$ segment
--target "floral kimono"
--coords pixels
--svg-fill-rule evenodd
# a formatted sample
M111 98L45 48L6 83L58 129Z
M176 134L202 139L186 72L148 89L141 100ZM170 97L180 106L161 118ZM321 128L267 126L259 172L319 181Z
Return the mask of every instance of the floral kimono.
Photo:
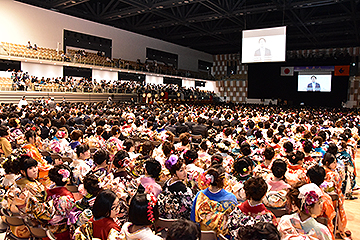
M38 164L39 172L39 181L48 188L51 184L51 182L48 177L48 171L53 167L47 163L43 158L39 151L35 146L31 144L26 144L28 145L24 145L22 148L26 150L27 154L28 155L34 159L40 164Z
M204 190L199 192L195 198L193 204L191 215L191 220L200 224L201 230L212 230L219 234L225 234L227 230L226 225L228 217L235 207L237 203L237 201L234 195L222 189L219 192L215 193L210 192L208 188Z
M48 223L50 224L49 229L54 233L55 237L59 240L65 240L70 238L69 225L67 225L69 214L73 208L75 203L75 200L72 193L68 191L66 187L55 187L47 191L48 195L48 200L54 200L54 206L56 209L55 214L52 219Z
M253 173L254 176L259 176L263 178L265 180L270 176L272 172L271 171L270 166L266 166L264 165L266 164L262 163L258 165L254 168Z
M328 228L320 223L318 223L315 219L311 217L303 222L300 219L298 212L290 215L284 215L280 220L278 227L282 240L332 240L332 236Z
M355 186L356 182L355 167L350 154L345 150L337 154L337 159L343 164L344 168L343 180L341 190L342 188L342 193L346 196L348 196L352 194L352 190Z
M328 185L333 186L323 190L328 193L335 192L339 197L338 203L339 211L339 215L337 219L337 226L338 230L342 233L345 231L346 223L347 225L347 220L344 207L344 196L341 190L342 184L339 174L335 171L328 168L325 168L326 174L325 181L330 184Z
M289 164L288 166L288 170L285 174L285 177L287 181L287 183L293 186L295 184L300 181L309 182L309 181L306 175L306 169L305 169L300 165L295 165Z
M170 185L170 181L166 181L162 191L158 197L158 201L160 216L167 219L177 219L181 218L186 219L190 219L191 208L193 195L191 190L185 186L185 184L180 181L177 181L171 184Z
M231 239L237 239L238 233L238 229L242 226L253 225L259 222L268 222L277 225L276 218L271 211L267 210L263 203L255 206L251 206L247 200L236 207L231 213L228 220L227 225L228 232L231 236Z

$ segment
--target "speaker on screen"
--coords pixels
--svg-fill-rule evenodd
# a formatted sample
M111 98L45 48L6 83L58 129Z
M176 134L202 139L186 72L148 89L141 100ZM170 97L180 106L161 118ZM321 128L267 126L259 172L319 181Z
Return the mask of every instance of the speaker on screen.
M286 27L284 26L282 27L278 27L261 29L249 30L244 30L242 33L242 63L270 62L284 62L286 55Z

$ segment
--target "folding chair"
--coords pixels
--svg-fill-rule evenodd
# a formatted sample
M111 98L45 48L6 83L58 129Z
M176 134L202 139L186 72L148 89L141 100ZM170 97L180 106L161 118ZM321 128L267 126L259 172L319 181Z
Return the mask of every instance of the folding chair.
M204 240L217 240L217 236L215 232L213 231L201 231L201 239Z
M277 218L281 218L282 216L287 214L288 212L286 208L275 208L267 207L267 209L271 211L275 216Z

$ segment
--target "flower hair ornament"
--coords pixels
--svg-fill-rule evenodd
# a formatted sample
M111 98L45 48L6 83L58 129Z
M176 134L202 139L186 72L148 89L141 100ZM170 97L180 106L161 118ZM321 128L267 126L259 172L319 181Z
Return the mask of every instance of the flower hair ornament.
M58 172L61 176L62 174L62 181L65 182L69 181L70 174L69 170L65 169L59 169Z
M148 201L147 212L148 220L152 223L156 222L155 221L154 214L154 207L156 206L157 200L155 196L151 193L147 193L146 196L146 197Z
M306 213L309 214L309 212L306 206L310 206L314 204L319 201L320 197L322 196L322 192L320 188L315 184L313 183L309 183L311 184L306 184L300 187L299 189L299 193L298 198L301 199L301 209L305 208Z
M178 156L176 155L171 155L168 160L165 161L165 167L169 170L170 170L172 166L176 164L178 161Z
M58 131L56 135L56 136L60 138L64 138L66 134L66 132L64 131Z

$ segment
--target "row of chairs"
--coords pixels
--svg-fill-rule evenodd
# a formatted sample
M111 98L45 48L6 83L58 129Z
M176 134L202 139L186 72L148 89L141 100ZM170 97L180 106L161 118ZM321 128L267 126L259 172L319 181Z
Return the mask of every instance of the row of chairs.
M1 207L0 211L0 215L1 215L4 222L1 219L0 227L0 231L2 232L6 232L4 240L5 239L9 239L18 240L22 239L17 237L11 232L10 227L17 227L24 226L29 232L31 236L30 238L33 239L40 239L47 238L51 240L56 240L56 239L52 232L48 229L43 227L39 224L36 222L30 220L29 218L18 215L13 214L7 210Z

